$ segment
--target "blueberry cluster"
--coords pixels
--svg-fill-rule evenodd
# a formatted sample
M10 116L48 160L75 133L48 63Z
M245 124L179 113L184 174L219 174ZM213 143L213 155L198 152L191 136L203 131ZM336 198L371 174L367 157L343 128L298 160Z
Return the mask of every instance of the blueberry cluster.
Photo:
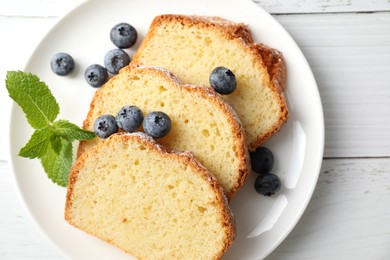
M131 25L127 23L119 23L112 28L110 32L110 38L112 42L117 48L108 51L104 57L104 67L98 64L92 64L85 70L84 77L88 84L92 86L97 88L102 86L108 81L109 75L108 73L114 75L118 74L121 69L129 64L131 60L130 56L122 49L130 48L134 46L137 40L138 36L136 29Z
M281 182L278 176L272 173L271 173L274 163L274 158L273 154L271 150L265 147L258 147L255 151L250 153L251 164L253 172L260 174L256 179L254 185L256 191L261 194L265 196L271 196L277 192L278 192L281 186Z
M128 53L123 50L124 49L133 47L137 41L138 35L136 29L131 25L127 23L120 23L111 28L110 35L111 42L118 48L108 51L104 57L104 66L97 64L93 64L87 67L84 73L84 78L89 85L95 88L99 88L107 82L109 78L109 74L115 75L119 73L120 69L126 66L130 63L131 59ZM69 54L62 52L53 55L50 63L52 71L58 75L64 76L69 74L75 67L75 63L73 59Z
M147 134L154 138L160 138L168 134L171 128L171 121L168 115L163 112L159 111L154 111L147 114L144 119L142 112L138 107L131 105L127 105L122 107L119 111L116 116L109 114L105 114L100 116L95 120L94 125L94 131L97 136L104 139L115 133L120 129L126 132L134 132L142 125L145 132Z

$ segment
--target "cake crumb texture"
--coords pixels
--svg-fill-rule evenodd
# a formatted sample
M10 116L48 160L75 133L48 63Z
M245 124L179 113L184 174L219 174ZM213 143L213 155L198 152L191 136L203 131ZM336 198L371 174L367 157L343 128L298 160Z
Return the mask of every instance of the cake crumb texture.
M232 243L235 235L234 220L222 190L214 177L204 167L200 167L195 158L187 153L171 153L155 143L137 134L114 134L78 158L71 171L66 203L65 218L69 223L86 232L112 244L128 253L141 259L219 259Z
M235 23L216 17L204 17L177 15L167 15L158 16L154 19L144 40L133 58L131 65L161 66L169 70L183 82L209 86L209 75L216 66L223 66L231 70L236 75L237 83L237 89L231 94L223 97L235 110L239 116L246 133L248 147L252 151L278 131L288 117L288 110L283 93L286 75L284 60L281 53L264 45L258 45L253 42L248 27L240 23ZM273 54L279 62L264 62L262 56L269 57L269 52Z

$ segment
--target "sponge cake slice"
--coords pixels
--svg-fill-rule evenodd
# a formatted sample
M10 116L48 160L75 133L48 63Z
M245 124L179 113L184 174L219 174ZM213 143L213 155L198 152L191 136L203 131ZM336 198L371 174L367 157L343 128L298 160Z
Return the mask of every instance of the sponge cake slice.
M233 71L237 79L237 89L231 94L223 97L235 110L239 116L246 133L248 149L253 150L279 130L288 117L288 110L283 93L286 74L284 60L281 53L262 45L254 44L249 30L245 25L228 21L221 18L178 15L171 15L167 14L155 17L145 38L132 60L131 65L160 66L169 70L185 83L199 84L205 86L209 86L209 76L214 67L223 66ZM272 52L273 62L265 62L262 58L267 58Z

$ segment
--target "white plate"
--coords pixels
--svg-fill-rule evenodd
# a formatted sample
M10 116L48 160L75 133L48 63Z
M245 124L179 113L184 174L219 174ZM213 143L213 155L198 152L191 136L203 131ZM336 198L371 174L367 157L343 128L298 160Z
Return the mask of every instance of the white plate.
M266 257L288 235L303 213L310 199L316 184L322 160L324 140L324 127L321 101L314 78L306 60L295 42L276 20L251 1L217 0L164 0L119 0L115 1L96 0L85 2L60 20L36 48L25 69L36 74L47 83L60 104L61 112L59 118L66 119L81 125L89 107L89 103L95 90L87 85L83 78L83 70L92 63L103 63L104 54L114 47L109 39L109 30L116 23L126 21L132 24L139 32L138 44L143 39L153 17L158 14L173 13L220 16L234 21L248 24L253 34L254 40L263 42L282 51L286 59L288 72L287 97L291 116L280 132L265 144L274 152L276 163L273 171L281 177L283 184L281 191L276 196L267 198L257 194L253 187L255 176L251 176L246 185L232 201L231 206L236 217L238 234L235 243L226 255L225 259L260 259ZM117 249L67 224L63 217L66 189L54 185L45 175L38 160L30 160L18 157L17 153L30 137L32 131L20 109L15 105L12 109L10 139L11 166L19 193L32 218L53 243L67 255L76 259L124 259L129 257ZM73 56L77 64L76 70L71 76L61 77L54 75L49 68L49 62L52 55L58 51L68 52Z

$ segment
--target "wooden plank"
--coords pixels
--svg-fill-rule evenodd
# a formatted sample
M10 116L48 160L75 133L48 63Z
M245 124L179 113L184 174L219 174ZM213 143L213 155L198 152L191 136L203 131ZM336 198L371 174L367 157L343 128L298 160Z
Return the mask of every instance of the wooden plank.
M252 0L267 11L273 14L283 14L306 13L328 13L351 12L365 12L386 11L390 11L390 2L386 0L290 0L276 0L272 1L266 0Z
M301 48L309 63L316 78L323 104L326 128L325 157L353 157L376 156L390 156L390 90L389 86L390 78L390 16L386 13L376 13L372 14L342 14L332 15L328 14L314 15L282 15L276 17L296 41Z
M303 216L287 239L270 255L269 259L288 259L292 260L299 259L388 259L390 252L388 246L390 242L390 227L389 223L390 209L390 191L389 187L390 179L390 159L366 159L350 160L324 160L316 190Z
M387 0L290 0L277 0L273 1L265 0L252 0L267 11L273 14L315 13L321 13L354 12L365 12L386 11L390 11L390 2ZM0 1L0 16L39 16L43 17L52 16L58 16L87 0L69 0L65 1L51 0L15 0L11 1Z
M0 1L0 16L5 16L10 17L14 16L37 17L52 17L61 16L71 10L76 6L81 3L85 2L87 0L68 0L64 1L52 0L14 0L12 1Z

